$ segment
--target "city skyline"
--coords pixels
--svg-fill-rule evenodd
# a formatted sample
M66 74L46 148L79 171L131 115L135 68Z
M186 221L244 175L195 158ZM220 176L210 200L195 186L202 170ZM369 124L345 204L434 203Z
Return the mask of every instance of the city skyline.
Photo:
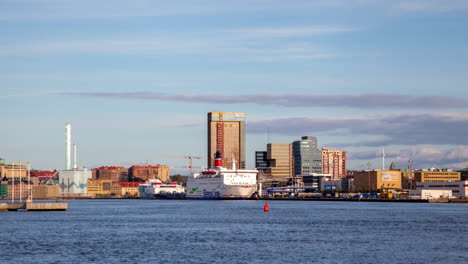
M316 136L321 147L347 151L348 169L367 169L370 160L373 169L380 169L380 151L385 148L387 167L394 160L398 168L406 168L411 158L414 168L462 168L468 166L468 45L468 35L463 33L468 23L468 1L398 1L358 0L296 1L292 4L281 1L239 1L228 3L207 0L198 2L126 1L23 1L19 2L1 1L0 30L3 40L0 44L0 103L2 107L0 156L10 162L29 162L36 169L64 169L63 123L72 123L72 136L78 147L78 166L95 167L117 163L158 163L177 167L188 166L184 160L164 159L159 155L198 156L206 158L206 112L246 112L246 168L254 168L255 151L266 150L266 143L290 143L304 136ZM206 160L194 161L194 166L205 166Z

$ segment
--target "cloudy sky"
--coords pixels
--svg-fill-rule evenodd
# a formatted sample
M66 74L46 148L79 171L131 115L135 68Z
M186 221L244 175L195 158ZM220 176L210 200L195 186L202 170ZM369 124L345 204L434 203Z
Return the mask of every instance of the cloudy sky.
M142 0L124 1L0 0L0 156L8 162L30 162L36 169L64 169L64 123L72 123L72 140L77 142L79 166L92 166L150 162L171 165L175 172L182 172L187 160L160 156L169 155L206 157L206 113L210 111L247 112L247 167L254 167L254 150L266 150L266 142L279 143L293 142L303 136L316 136L320 147L347 150L349 169L365 169L370 160L373 168L381 169L379 154L384 147L387 154L387 167L392 160L401 168L406 168L410 158L415 168L460 168L468 166L468 0L315 0L291 1L257 0L217 1L213 0L169 1ZM197 160L195 166L204 166L206 162Z

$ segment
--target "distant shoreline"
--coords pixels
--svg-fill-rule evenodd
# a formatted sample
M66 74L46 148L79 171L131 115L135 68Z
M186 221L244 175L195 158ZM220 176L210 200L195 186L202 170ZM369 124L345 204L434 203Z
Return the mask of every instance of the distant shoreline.
M257 199L247 199L245 200L270 201L323 201L346 202L375 202L414 203L468 203L468 199L433 199L429 200L415 199L371 199L363 198L359 199L353 198L283 198L264 197ZM117 197L114 198L104 197L93 198L89 197L69 197L65 198L41 199L34 200L36 201L61 200L192 200L190 199L142 199L138 197L127 198ZM0 199L0 203L3 202L8 202L12 200L7 199ZM226 200L224 199L218 199L221 200Z

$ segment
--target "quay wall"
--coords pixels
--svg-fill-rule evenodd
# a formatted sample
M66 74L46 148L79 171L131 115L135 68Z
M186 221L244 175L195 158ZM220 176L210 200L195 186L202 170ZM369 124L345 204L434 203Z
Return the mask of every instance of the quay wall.
M20 203L0 203L0 211L15 211L19 210L36 211L66 211L68 208L68 203L66 202L24 202Z

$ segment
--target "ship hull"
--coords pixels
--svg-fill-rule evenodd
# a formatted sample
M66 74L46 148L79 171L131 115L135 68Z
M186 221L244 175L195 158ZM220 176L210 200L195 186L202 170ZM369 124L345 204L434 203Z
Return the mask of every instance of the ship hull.
M189 179L187 186L186 198L189 199L221 200L241 200L250 199L257 190L257 185L255 181L249 180L243 183L239 184L226 184L223 179L223 177L216 178L194 179Z
M141 184L139 187L139 192L141 199L184 199L185 197L185 191L183 187L179 185L159 185L145 184Z

